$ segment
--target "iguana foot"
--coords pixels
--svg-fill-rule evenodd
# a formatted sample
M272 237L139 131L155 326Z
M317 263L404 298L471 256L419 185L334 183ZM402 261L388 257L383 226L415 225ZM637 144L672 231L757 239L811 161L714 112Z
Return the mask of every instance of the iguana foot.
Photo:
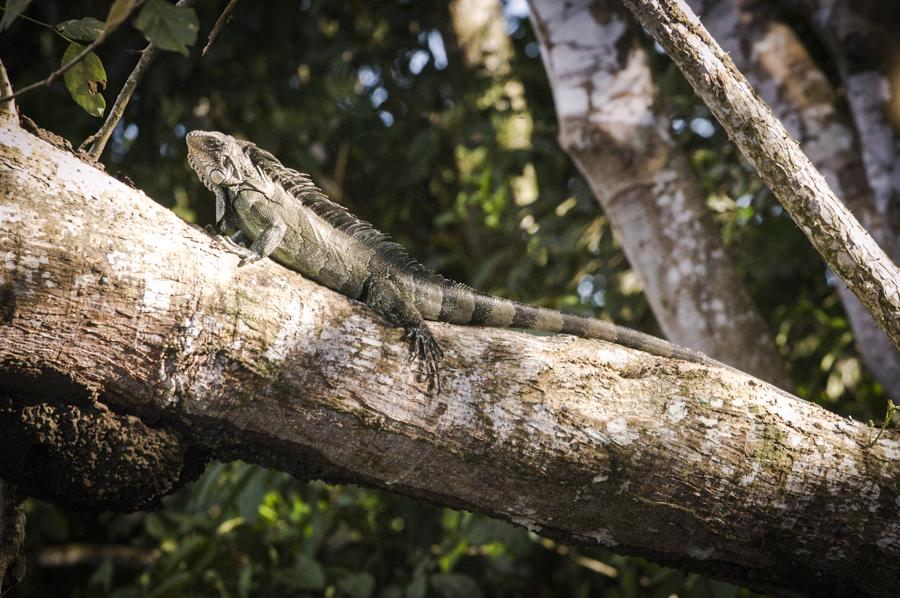
M435 338L425 324L420 324L406 329L402 338L410 344L410 360L416 360L418 364L417 380L422 381L427 380L429 392L434 390L439 394L442 390L439 369L439 363L443 353Z
M238 267L242 267L258 261L264 257L252 251L243 256L239 262Z

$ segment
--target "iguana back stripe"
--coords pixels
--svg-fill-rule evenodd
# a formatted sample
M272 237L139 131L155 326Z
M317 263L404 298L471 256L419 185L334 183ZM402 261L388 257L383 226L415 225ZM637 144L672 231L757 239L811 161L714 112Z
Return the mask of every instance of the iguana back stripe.
M616 325L608 321L562 313L555 310L535 307L484 294L464 286L445 280L438 284L442 287L443 297L439 320L455 324L505 328L519 328L544 332L569 334L581 337L608 341L663 357L674 357L711 365L723 365L699 352L675 345L656 337ZM461 308L462 296L472 299L475 308L470 311Z

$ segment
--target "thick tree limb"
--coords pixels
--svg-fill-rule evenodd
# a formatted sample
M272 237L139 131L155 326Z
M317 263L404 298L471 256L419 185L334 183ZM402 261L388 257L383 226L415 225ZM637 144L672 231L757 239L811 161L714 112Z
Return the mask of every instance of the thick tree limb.
M740 149L836 274L847 284L891 339L895 347L900 348L900 272L832 191L826 182L767 106L757 95L726 53L719 47L683 0L623 0L670 56Z
M400 330L386 327L371 311L267 260L238 270L238 255L134 190L19 129L0 129L0 439L22 428L15 414L64 414L49 430L68 431L66 409L78 411L77 421L117 418L120 430L143 429L157 440L141 448L143 466L189 474L191 453L222 459L240 457L300 475L372 485L448 505L489 513L570 543L601 545L782 594L890 595L900 582L900 434L890 429L872 445L870 430L740 373L652 356L604 342L435 324L432 328L445 349L444 395L428 396L409 364ZM0 476L44 452L48 435L19 436L11 450L0 451ZM44 493L65 478L65 467L24 475L23 490ZM97 449L75 433L84 446L71 446L70 460L96 458ZM110 472L97 471L109 492ZM22 419L34 428L41 418Z
M706 206L706 199L687 160L668 134L668 119L655 113L656 90L646 55L639 43L635 21L617 1L589 0L561 3L554 0L531 0L531 16L553 92L560 128L560 143L573 158L618 234L626 256L643 280L645 293L659 324L670 341L697 349L721 361L789 390L792 384L771 336L736 271Z

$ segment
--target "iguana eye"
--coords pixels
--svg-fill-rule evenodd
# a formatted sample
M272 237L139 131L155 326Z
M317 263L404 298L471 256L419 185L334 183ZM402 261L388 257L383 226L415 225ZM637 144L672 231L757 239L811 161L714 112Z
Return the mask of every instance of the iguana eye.
M210 178L213 183L217 185L221 184L225 179L225 175L220 169L215 169L210 172Z

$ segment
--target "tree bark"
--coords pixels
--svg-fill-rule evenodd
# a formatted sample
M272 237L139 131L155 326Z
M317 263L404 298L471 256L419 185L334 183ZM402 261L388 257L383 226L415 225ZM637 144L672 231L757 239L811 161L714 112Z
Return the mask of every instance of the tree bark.
M531 17L551 84L560 126L560 143L579 168L619 236L625 254L644 282L647 299L666 337L675 343L695 348L723 362L787 389L792 385L772 337L733 266L707 208L705 198L687 160L668 134L668 120L654 112L656 90L645 52L638 43L633 19L623 9L607 1L583 0L561 4L552 0L531 0Z
M900 581L900 433L889 429L873 444L871 430L733 370L660 358L601 341L435 324L431 326L444 350L444 393L434 396L418 383L399 330L387 326L372 311L267 260L242 269L227 244L182 221L135 190L16 127L0 127L0 380L0 474L29 494L86 504L99 487L98 505L124 507L130 491L137 507L191 477L206 458L241 458L306 477L372 485L450 506L488 513L565 542L604 546L783 595L891 595Z
M13 483L0 478L0 596L22 579L25 573L25 559L23 550L25 534L25 515L23 505L24 498Z
M853 126L845 110L839 109L837 96L828 80L792 30L775 19L771 11L747 0L688 0L692 7L713 36L770 106L792 136L798 140L809 157L831 186L889 256L897 260L896 239L876 202L866 174ZM848 287L840 285L838 291L847 313L862 360L885 389L900 388L900 354Z
M734 141L835 273L847 284L887 334L896 348L900 349L900 271L834 194L826 182L767 106L757 95L726 53L719 47L683 0L623 0L670 56Z

